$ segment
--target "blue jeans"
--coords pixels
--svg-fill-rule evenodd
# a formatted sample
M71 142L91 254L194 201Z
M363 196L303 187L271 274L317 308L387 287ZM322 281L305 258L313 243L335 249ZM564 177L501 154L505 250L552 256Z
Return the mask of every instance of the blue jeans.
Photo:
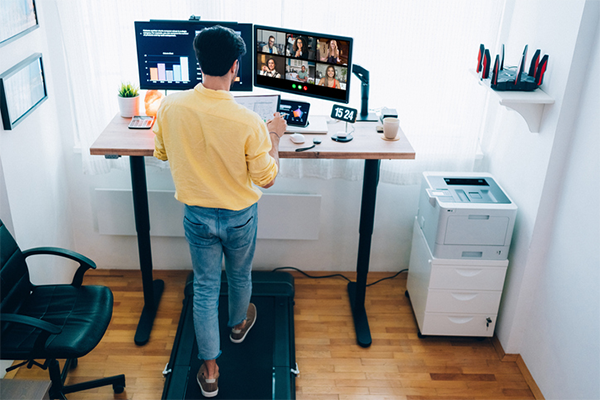
M247 208L239 211L185 205L184 218L185 235L190 247L194 277L193 286L194 290L193 305L194 325L199 352L198 358L202 360L214 360L221 354L218 318L218 309L223 255L225 260L225 267L229 289L228 294L229 327L233 327L243 322L246 316L252 291L251 270L256 243L257 223L257 203Z

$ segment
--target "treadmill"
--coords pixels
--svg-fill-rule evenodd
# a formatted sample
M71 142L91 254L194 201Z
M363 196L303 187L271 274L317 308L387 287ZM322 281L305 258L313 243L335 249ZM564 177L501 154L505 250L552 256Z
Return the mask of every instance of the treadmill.
M294 318L293 314L294 298L294 280L292 275L286 272L252 271L253 293L250 301L255 304L257 309L257 321L244 341L236 345L229 340L230 329L227 325L228 313L228 287L226 273L222 274L219 304L219 320L221 348L222 354L217 360L220 369L219 392L215 399L295 399L295 379L298 372L295 357ZM193 323L193 271L187 278L184 293L183 306L170 360L163 373L166 379L162 399L203 399L197 380L196 375L201 363L197 356L198 352Z

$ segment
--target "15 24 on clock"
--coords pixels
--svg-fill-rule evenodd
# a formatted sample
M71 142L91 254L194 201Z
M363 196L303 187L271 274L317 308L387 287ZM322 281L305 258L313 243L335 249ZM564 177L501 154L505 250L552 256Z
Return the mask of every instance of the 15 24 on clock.
M337 105L333 106L331 114L331 118L351 123L355 123L357 116L357 110L355 109L335 104Z

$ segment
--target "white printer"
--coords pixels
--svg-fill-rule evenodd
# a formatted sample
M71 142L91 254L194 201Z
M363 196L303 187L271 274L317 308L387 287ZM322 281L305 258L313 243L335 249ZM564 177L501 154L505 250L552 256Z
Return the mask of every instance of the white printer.
M434 258L457 259L504 260L507 256L511 241L517 211L517 207L490 174L481 173L424 172L422 182L417 220Z

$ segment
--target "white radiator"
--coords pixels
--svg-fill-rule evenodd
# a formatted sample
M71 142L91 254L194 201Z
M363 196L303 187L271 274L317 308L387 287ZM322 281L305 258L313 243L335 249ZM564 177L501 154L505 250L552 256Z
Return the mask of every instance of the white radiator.
M303 194L272 194L264 193L258 204L258 213L259 217L258 234L258 239L318 240L320 223L321 195ZM136 235L134 217L132 194L131 190L111 189L95 189L95 206L97 222L99 233L107 235ZM182 221L183 217L183 205L174 198L174 191L148 191L151 236L184 237Z

